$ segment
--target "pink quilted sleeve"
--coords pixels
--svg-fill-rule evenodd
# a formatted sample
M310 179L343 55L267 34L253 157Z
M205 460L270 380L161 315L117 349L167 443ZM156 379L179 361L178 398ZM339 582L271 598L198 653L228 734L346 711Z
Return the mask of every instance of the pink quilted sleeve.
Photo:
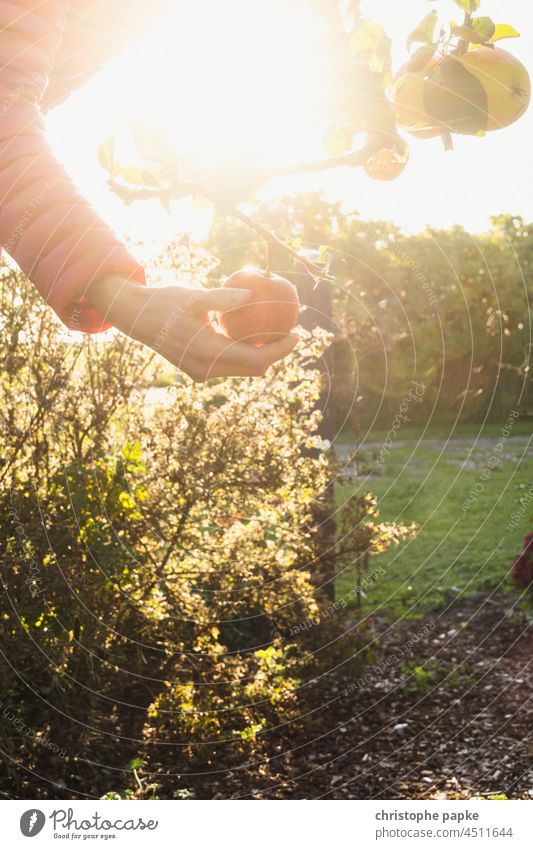
M110 274L118 274L144 284L144 271L96 212L80 194L44 139L43 120L39 107L64 29L69 0L13 0L0 3L0 243L37 287L43 297L69 328L89 332L98 332L110 326L85 295L91 282Z

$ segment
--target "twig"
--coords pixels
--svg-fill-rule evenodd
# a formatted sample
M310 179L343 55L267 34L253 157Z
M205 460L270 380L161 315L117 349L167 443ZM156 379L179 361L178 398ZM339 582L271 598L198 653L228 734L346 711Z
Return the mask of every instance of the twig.
M258 172L258 182L263 182L270 179L298 174L324 171L339 167L357 167L363 165L375 152L384 147L390 147L398 137L392 137L388 134L374 133L369 136L361 149L341 156L265 170ZM172 184L163 189L143 187L135 188L124 186L111 177L108 181L108 185L127 204L135 200L156 198L168 204L170 200L186 195L198 195L209 196L208 186L196 183ZM329 278L329 265L321 267L306 258L289 246L272 232L238 209L234 209L230 214L246 224L267 242L267 271L270 271L270 260L272 244L276 245L302 264L317 283Z
M362 155L364 148L362 150L348 153L338 157L331 157L319 160L300 163L266 170L262 176L262 180L295 175L305 173L315 173L346 166L351 167L355 167L363 165L366 157Z
M451 52L455 55L464 55L468 51L469 47L469 42L463 39L460 39L457 44L456 48ZM472 17L471 13L465 12L462 28L468 29L471 25Z
M136 769L133 769L133 773L136 781L138 785L141 795L144 795L144 787Z
M179 197L182 193L177 190L175 186L163 189L142 187L134 188L130 186L126 186L118 182L112 177L107 180L107 184L114 193L124 202L128 204L138 200L146 200L155 199L159 200L164 204Z
M258 170L256 181L260 183L279 177L284 177L306 173L315 173L333 169L339 167L356 167L364 165L368 158L379 149L392 146L398 137L394 137L389 134L380 134L376 133L371 135L360 149L337 157L331 157L323 159L274 168ZM198 182L185 182L181 184L173 183L163 188L153 187L136 187L126 186L117 181L114 177L110 177L107 182L110 188L127 204L137 200L158 199L166 203L172 200L189 194L209 197L209 188L205 180Z
M232 217L239 219L246 224L265 240L269 245L275 244L303 265L312 277L316 280L320 280L324 278L324 269L304 257L280 239L265 227L257 222L248 215L237 209L231 213Z
M383 133L372 133L367 139L365 143L359 150L350 152L341 156L306 162L264 170L261 180L307 173L315 173L333 169L339 167L359 167L364 165L368 158L382 148L394 146L395 142L400 140L399 136Z

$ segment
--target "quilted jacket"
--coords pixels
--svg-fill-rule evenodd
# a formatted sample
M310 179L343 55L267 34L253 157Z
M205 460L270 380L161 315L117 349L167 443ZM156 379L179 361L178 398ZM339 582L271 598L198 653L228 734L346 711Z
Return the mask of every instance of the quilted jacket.
M0 244L36 286L44 298L69 328L97 333L109 326L86 295L90 282L115 272L144 284L144 271L77 189L44 138L43 113L63 100L142 29L147 18L156 14L164 0L26 0L0 1Z

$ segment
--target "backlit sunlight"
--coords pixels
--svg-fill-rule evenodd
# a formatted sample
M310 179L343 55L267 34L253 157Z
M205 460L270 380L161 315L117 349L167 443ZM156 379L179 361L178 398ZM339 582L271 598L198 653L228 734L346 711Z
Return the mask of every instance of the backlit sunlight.
M328 98L325 70L324 34L310 4L298 0L266 2L262 0L203 0L200 4L175 0L162 12L146 34L47 118L50 141L84 192L118 231L135 239L163 241L183 228L200 236L209 222L204 210L191 210L190 202L176 203L170 216L155 203L126 206L105 188L106 175L96 161L95 150L110 133L117 138L121 162L135 161L136 153L129 130L132 124L162 140L170 150L217 168L226 162L275 166L321 157ZM526 144L532 121L532 111L513 127L483 139L457 136L453 153L443 154L440 140L411 140L411 161L402 178L389 185L369 180L360 169L340 169L322 174L273 181L265 190L267 196L293 190L322 190L367 217L392 219L408 230L417 231L425 225L444 226L457 221L472 229L482 229L495 209L533 215L530 185L531 163ZM393 40L395 68L406 60L405 39L425 11L420 1L363 0L364 15L383 24ZM523 33L512 49L525 62L532 48L533 12L518 0L509 0L504 13ZM442 0L438 7L444 18L457 16L452 0ZM485 0L486 13L501 19L501 2ZM485 162L503 163L488 175ZM450 177L451 172L461 181L462 191ZM446 168L438 167L447 156Z

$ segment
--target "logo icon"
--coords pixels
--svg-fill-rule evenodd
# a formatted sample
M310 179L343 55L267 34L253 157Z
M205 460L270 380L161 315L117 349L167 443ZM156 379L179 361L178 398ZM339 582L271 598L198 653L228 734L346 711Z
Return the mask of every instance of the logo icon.
M41 810L35 809L30 809L23 813L20 819L20 828L23 835L27 837L32 837L38 834L44 827L46 820L45 814Z

